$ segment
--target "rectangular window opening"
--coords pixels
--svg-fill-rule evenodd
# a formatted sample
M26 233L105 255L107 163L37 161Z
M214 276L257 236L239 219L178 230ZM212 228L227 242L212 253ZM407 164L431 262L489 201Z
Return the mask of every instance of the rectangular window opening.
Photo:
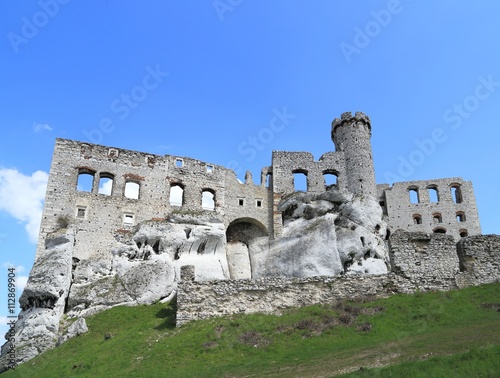
M123 224L126 225L134 225L134 214L130 213L125 213L123 217Z
M86 207L82 206L78 206L76 210L76 217L79 218L84 219L86 216Z

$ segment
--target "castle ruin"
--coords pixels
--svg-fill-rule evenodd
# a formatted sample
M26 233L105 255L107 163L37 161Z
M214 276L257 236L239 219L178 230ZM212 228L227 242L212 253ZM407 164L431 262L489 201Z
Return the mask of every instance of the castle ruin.
M384 184L376 185L371 145L371 125L368 117L359 112L354 115L346 113L332 123L331 135L336 151L324 153L316 162L310 152L273 151L271 165L262 169L259 183L255 184L249 171L246 175L245 182L241 183L233 170L215 164L203 162L192 158L166 155L162 156L62 139L57 139L52 160L36 258L45 250L44 242L46 235L56 230L61 217L67 217L77 224L79 231L76 237L75 258L82 259L107 254L116 241L112 233L118 229L130 229L141 222L153 219L163 219L173 213L189 214L208 213L221 220L228 236L232 236L236 224L244 223L260 234L273 239L281 236L283 231L283 213L279 208L280 201L295 192L294 178L297 174L306 176L308 193L321 193L328 189L376 198L381 206L387 226L388 234L398 229L409 231L444 233L451 235L457 242L461 237L481 234L479 219L472 184L459 178L453 178L395 183L391 186ZM78 187L78 183L87 176L92 183L86 188ZM111 190L105 193L101 191L105 181Z
M258 184L247 171L245 182L240 182L233 170L191 158L167 155L163 156L63 139L56 140L47 189L35 261L26 287L20 299L21 311L16 326L18 361L22 363L86 330L85 317L118 305L137 305L170 300L177 294L177 326L192 320L229 314L259 312L276 313L287 307L326 302L368 294L379 296L423 290L446 290L500 280L500 266L497 252L500 248L500 237L493 235L482 236L472 184L459 177L376 185L371 145L371 125L368 116L346 113L332 122L331 135L335 150L324 154L317 160L308 152L273 151L271 165L262 169ZM10 346L7 342L2 348L1 369ZM306 188L300 188L295 181L298 175L305 178ZM78 318L72 325L65 324L64 318Z

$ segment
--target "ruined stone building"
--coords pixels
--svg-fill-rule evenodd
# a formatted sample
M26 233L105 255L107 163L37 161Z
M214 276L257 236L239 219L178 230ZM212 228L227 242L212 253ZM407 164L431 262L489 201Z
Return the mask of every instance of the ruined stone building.
M295 191L294 179L303 174L307 181L307 192L319 193L329 189L375 197L384 211L389 233L397 229L450 234L457 240L463 236L480 234L481 232L472 183L458 178L452 178L396 183L392 185L376 184L370 139L371 125L368 116L358 112L354 116L346 112L332 123L331 135L336 151L324 153L316 162L310 152L273 151L271 165L262 169L258 184L254 183L248 171L244 184L238 180L234 171L221 166L187 157L167 155L163 156L57 138L50 172L37 257L43 249L45 236L59 227L58 222L65 216L78 225L75 255L80 259L107 252L114 243L113 232L119 229L130 229L142 221L165 218L172 213L186 214L209 213L223 222L228 238L232 235L234 226L239 223L251 224L255 231L272 239L280 236L283 229L283 213L278 207L281 200ZM85 178L91 182L84 187Z

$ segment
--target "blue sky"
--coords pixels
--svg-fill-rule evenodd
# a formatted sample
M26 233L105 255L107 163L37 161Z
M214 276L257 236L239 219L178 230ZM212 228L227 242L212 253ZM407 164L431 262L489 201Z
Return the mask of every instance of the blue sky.
M362 111L371 117L373 152L377 183L460 176L473 182L483 233L499 233L498 174L500 127L500 29L498 25L500 6L498 1L335 1L275 0L143 1L51 0L27 1L7 0L0 2L0 126L3 134L0 140L0 287L0 298L6 298L7 265L18 266L18 283L22 288L34 260L36 236L55 137L61 137L153 153L195 157L208 162L233 167L242 180L247 169L257 178L261 168L270 164L272 150L309 151L317 158L334 147L330 138L330 122L345 111ZM282 117L284 128L273 131L269 125L274 117ZM0 323L5 323L7 308L0 310Z

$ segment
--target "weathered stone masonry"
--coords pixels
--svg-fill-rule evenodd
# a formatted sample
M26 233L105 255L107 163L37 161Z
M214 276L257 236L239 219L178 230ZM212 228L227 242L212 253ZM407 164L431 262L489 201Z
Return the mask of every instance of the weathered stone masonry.
M391 272L384 275L351 275L336 277L316 277L291 279L286 277L281 277L252 280L225 280L206 282L194 281L194 267L184 266L178 288L177 326L183 325L189 321L236 314L261 313L276 314L288 308L308 305L333 303L343 299L353 299L366 296L385 297L397 293L409 293L432 290L443 291L474 285L496 282L500 282L500 236L494 235L467 237L455 243L452 237L447 235L405 232L400 230L391 235L390 244Z

